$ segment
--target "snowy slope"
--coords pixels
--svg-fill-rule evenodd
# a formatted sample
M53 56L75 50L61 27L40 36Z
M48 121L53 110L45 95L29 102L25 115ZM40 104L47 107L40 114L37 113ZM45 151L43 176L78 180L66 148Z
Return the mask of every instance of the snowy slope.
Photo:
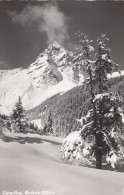
M16 191L21 192L25 195L24 191L32 191L38 192L41 194L46 194L42 191L48 191L47 194L51 192L55 195L122 195L124 188L124 174L122 173L110 171L100 170L78 166L70 165L62 163L60 156L60 146L61 142L60 138L55 138L53 139L48 136L47 137L33 134L28 134L6 133L6 137L2 140L0 140L0 152L1 156L0 165L0 182L1 188L0 192L7 191L11 192Z
M36 106L39 102L40 96L41 98L41 92L43 91L39 91L32 86L29 75L27 74L27 70L19 69L18 70L17 72L9 71L2 75L0 79L0 104L2 105L0 108L2 113L10 113L18 98L18 96L21 96L22 98L24 107L29 108L31 107L29 106Z
M25 108L26 109L30 109L36 106L46 99L54 95L59 93L63 93L80 84L81 82L77 82L74 78L74 71L73 71L71 66L69 66L66 62L68 51L56 42L55 42L47 48L44 52L39 55L35 62L30 65L27 69L17 68L19 69L7 70L0 70L0 113L9 114L10 114L19 96L22 98L22 102Z

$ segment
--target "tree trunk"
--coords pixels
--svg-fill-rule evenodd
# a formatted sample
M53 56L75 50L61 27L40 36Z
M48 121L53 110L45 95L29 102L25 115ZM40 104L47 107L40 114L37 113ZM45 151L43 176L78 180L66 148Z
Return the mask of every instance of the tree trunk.
M102 153L101 149L97 149L96 154L96 168L98 169L102 169Z

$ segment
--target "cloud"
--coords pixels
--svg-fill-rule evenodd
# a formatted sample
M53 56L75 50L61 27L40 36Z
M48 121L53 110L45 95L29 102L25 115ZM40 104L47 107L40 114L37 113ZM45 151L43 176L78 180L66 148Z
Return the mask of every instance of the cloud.
M3 61L0 61L0 70L12 69L11 68L13 67L11 65Z
M64 43L64 41L68 39L68 30L67 32L68 27L67 22L68 24L68 20L64 13L60 11L57 5L55 4L48 3L47 5L41 6L38 5L34 6L29 5L24 8L20 13L18 13L15 11L8 12L8 13L14 23L18 22L23 25L31 24L36 24L39 31L40 32L45 32L47 36L47 42L48 44L54 42L55 40L62 44Z

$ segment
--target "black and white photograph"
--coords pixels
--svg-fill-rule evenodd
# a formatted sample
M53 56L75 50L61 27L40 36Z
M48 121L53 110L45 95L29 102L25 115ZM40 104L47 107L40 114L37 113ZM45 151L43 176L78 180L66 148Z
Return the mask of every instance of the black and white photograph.
M88 0L0 0L0 195L124 195L124 1L96 0L98 1Z

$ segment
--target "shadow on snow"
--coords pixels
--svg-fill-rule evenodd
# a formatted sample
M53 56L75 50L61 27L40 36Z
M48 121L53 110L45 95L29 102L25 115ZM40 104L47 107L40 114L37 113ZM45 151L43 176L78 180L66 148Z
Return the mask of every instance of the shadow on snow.
M38 144L43 143L42 139L40 138L35 137L31 137L25 136L27 137L17 136L12 137L5 135L4 134L1 138L2 141L7 142L16 142L21 144L30 143L37 143Z
M18 136L13 134L14 133L10 133L10 135L7 135L3 133L2 135L1 133L0 140L2 140L4 142L16 142L20 144L31 143L29 144L35 143L40 144L44 142L46 142L56 145L61 145L61 143L56 141L50 140L46 138L35 137L36 134L36 136L40 134L32 133L34 134L33 138L32 136L28 136L28 133L18 133ZM25 136L22 136L23 135Z

